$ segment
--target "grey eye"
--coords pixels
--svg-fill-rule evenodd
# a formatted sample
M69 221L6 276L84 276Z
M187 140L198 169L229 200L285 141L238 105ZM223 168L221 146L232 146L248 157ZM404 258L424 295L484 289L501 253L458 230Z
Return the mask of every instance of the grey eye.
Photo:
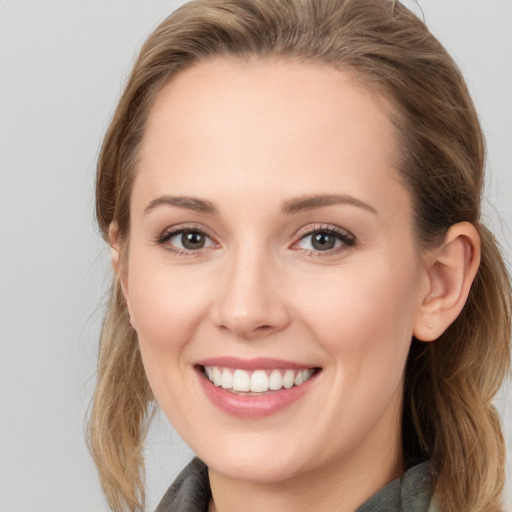
M299 247L306 250L324 252L339 248L344 244L348 245L348 241L341 233L333 232L326 230L315 230L302 237L298 244Z
M168 245L169 248L173 248L183 252L192 251L197 251L206 248L212 247L214 243L210 237L202 231L193 229L182 229L166 234L158 240L158 243Z
M200 249L205 247L206 243L206 237L204 234L197 231L188 231L181 233L180 238L181 236L180 242L184 249L191 250L195 250Z
M337 238L332 234L324 232L317 232L311 235L311 244L314 249L320 251L333 249L336 246Z

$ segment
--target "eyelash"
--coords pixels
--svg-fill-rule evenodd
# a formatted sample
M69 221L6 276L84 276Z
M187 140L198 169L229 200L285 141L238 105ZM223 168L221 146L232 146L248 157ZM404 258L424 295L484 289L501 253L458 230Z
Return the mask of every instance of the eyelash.
M346 250L356 245L356 238L348 231L328 225L316 225L312 228L308 228L298 235L298 240L291 245L290 248L312 257L326 257L334 255ZM174 254L181 256L200 256L207 247L200 248L195 250L183 250L167 243L174 237L186 233L196 233L203 236L216 244L213 238L204 228L193 225L184 225L164 232L156 238L156 245L166 245L165 249ZM342 244L337 247L323 251L322 250L293 248L298 244L307 238L320 233L333 236Z

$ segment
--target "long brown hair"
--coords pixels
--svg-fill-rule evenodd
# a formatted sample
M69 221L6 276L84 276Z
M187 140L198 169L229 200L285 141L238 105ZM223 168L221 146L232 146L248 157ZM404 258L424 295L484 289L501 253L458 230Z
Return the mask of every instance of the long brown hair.
M500 422L491 402L510 366L510 281L495 239L480 221L485 146L477 115L461 73L449 55L418 18L396 0L197 0L186 4L169 16L146 41L136 62L104 140L97 168L96 213L101 232L107 242L110 223L117 222L121 241L128 242L131 185L136 168L138 148L150 109L160 89L183 69L215 56L278 58L313 62L354 72L363 86L384 95L393 106L392 119L398 129L401 175L414 200L417 238L426 248L441 242L450 225L463 221L472 222L481 236L482 261L465 307L459 317L436 342L425 344L413 339L406 369L403 423L403 452L406 466L428 458L434 470L435 495L441 510L448 512L502 511L501 496L504 480L504 446ZM97 381L89 423L89 443L109 505L115 512L142 510L144 501L144 467L141 450L153 406L152 396L143 369L135 332L131 328L118 280L114 278L100 341Z

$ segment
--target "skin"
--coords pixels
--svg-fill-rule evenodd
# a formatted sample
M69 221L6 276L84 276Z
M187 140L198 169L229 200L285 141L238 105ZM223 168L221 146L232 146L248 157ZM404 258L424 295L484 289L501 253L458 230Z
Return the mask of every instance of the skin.
M321 510L352 511L401 472L400 427L404 368L412 335L428 341L436 338L459 313L478 263L478 239L471 225L458 225L450 231L444 247L421 253L414 234L412 201L395 168L394 132L384 100L361 88L348 74L325 67L280 61L248 62L218 58L182 72L162 90L150 112L131 197L131 226L127 267L119 268L119 244L115 223L111 229L114 268L120 273L133 327L137 331L144 365L155 397L176 430L208 466L213 497L210 510L284 511ZM275 414L260 418L241 418L217 409L204 394L194 365L203 358L228 356L279 358L322 369L302 398ZM179 234L162 241L168 232L185 227L207 233L203 249L184 249ZM344 201L284 212L283 205L302 197L343 195ZM337 229L343 236L332 250L317 250L312 244L311 231ZM161 201L167 196L196 198L210 203L216 213Z

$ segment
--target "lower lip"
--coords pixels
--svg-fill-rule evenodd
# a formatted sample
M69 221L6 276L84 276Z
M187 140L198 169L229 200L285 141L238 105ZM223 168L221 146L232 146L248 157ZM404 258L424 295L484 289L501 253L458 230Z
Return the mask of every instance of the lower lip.
M240 417L257 418L269 416L277 413L299 400L311 387L316 379L318 372L301 385L290 388L277 391L271 391L258 395L252 395L236 394L215 385L204 375L201 369L197 369L201 386L207 396L214 405L222 411L231 415Z

